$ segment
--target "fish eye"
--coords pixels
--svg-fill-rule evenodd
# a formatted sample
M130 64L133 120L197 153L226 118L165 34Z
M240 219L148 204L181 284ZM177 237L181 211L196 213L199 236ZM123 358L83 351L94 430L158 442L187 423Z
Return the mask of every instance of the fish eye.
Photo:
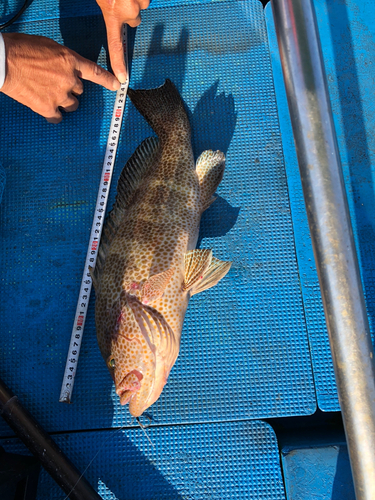
M110 358L108 362L108 366L111 368L115 368L115 360L112 356L112 358Z

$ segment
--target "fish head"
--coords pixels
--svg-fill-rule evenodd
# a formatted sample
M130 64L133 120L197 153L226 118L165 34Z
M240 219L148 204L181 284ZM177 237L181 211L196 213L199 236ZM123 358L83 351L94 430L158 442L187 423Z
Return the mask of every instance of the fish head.
M152 377L146 377L141 384L140 390L135 393L129 402L129 411L132 416L137 417L141 416L143 412L158 400L168 379L169 372L170 370L166 369L163 359L158 356L156 361Z
M173 331L169 327L161 314L151 307L143 304L136 297L128 295L126 302L116 314L117 318L112 323L111 332L106 332L106 342L99 342L102 353L115 384L115 389L122 405L129 404L129 410L132 416L138 417L158 399L167 381L169 373L178 355L178 348L176 351Z

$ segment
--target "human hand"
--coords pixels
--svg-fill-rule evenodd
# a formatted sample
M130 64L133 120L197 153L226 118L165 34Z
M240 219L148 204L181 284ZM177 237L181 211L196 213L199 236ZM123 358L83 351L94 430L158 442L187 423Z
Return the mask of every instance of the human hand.
M113 72L121 83L124 83L127 77L123 54L122 31L122 26L125 23L132 27L136 27L141 23L140 10L145 9L149 6L150 0L96 0L102 11L106 27L109 53Z
M0 91L30 108L47 119L50 123L58 123L63 119L59 107L69 112L76 110L79 104L76 96L82 94L83 88L82 78L101 85L110 90L116 90L120 89L120 83L113 75L96 64L82 57L75 52L46 37L4 32L3 37L5 45L6 59L6 75L4 83Z

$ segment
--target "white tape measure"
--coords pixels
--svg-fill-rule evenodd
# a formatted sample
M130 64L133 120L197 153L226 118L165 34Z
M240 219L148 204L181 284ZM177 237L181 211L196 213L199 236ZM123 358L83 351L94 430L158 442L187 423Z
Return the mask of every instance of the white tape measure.
M78 362L89 301L92 285L92 280L89 268L95 268L99 246L105 215L118 143L125 106L126 97L129 84L129 76L127 80L117 92L107 144L93 222L81 285L76 311L69 349L59 401L61 402L70 403ZM129 75L128 67L127 24L123 25L123 41L126 72Z

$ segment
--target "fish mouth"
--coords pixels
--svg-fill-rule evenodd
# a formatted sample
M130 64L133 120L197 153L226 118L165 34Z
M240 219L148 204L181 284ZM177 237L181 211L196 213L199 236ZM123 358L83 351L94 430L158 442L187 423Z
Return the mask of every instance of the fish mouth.
M120 398L120 404L123 405L127 404L129 402L136 392L140 390L143 377L142 373L137 370L132 370L134 371L129 372L119 384L116 388L116 393Z

